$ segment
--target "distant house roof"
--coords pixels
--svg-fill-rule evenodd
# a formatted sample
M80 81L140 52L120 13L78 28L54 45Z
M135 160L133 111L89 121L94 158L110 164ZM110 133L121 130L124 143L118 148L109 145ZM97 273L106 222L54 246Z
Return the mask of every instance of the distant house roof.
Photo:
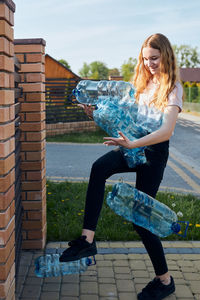
M188 81L191 82L200 82L200 68L182 68L178 69L180 70L180 79L184 82Z
M81 79L81 77L77 75L73 72L58 61L49 55L47 53L45 56L45 77L48 78L72 78Z
M109 80L119 81L123 81L123 76L117 75L119 76L114 75L110 75L109 78Z

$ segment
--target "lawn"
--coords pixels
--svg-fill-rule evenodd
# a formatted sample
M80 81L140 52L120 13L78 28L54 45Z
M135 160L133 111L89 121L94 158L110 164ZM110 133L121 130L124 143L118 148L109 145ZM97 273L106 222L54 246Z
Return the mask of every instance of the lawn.
M82 223L83 221L85 196L87 188L87 183L80 183L62 182L58 183L47 181L47 237L48 241L68 241L77 237L81 234ZM182 238L174 234L162 240L200 240L200 199L192 195L186 195L164 192L166 193L160 192L157 195L157 199L167 205L179 215L179 220L186 220L190 222L190 224L186 238ZM99 220L96 232L96 239L99 241L134 241L139 240L138 235L133 231L132 224L116 214L104 203ZM105 197L112 187L107 184L105 193Z
M98 128L96 131L92 132L78 132L60 135L49 137L46 138L47 142L62 142L81 143L103 143L103 137L108 136L102 129Z

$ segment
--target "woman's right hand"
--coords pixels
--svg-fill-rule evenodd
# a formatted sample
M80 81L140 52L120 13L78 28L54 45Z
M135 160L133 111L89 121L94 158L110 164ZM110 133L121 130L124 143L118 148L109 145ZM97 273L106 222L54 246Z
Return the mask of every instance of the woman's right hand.
M90 105L82 104L78 104L78 106L84 109L84 111L89 118L89 119L93 120L93 112L95 108L91 105L89 104Z

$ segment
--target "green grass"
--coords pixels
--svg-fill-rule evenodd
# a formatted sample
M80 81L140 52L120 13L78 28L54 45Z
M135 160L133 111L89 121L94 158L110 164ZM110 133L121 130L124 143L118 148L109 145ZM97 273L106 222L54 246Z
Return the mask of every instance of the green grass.
M78 237L81 233L84 211L85 196L87 188L87 183L77 183L65 182L57 183L48 181L47 186L47 237L48 241L67 241ZM158 192L157 199L172 208L176 213L181 211L184 217L179 217L179 220L188 220L192 224L189 228L185 239L174 234L162 240L200 240L200 227L197 227L200 222L200 199L199 199L193 195L184 195L165 192L166 193ZM100 241L135 241L140 239L133 229L132 224L116 214L104 203L99 220L96 232L96 239ZM105 197L112 187L110 186L106 186Z
M92 132L78 132L67 134L59 135L51 137L47 137L47 142L63 142L82 143L103 143L103 137L107 136L107 135L104 131L99 128L96 131Z

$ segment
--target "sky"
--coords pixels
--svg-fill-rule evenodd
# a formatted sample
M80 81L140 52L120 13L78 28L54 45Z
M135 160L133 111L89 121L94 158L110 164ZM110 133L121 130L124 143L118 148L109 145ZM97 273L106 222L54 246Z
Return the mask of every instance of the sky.
M193 47L197 47L200 53L200 0L187 1L179 0L169 0L165 1L159 0L61 0L14 0L16 5L15 20L15 39L30 38L43 38L46 42L46 53L57 59L65 59L69 64L73 72L77 74L82 67L84 62L88 64L94 61L99 61L104 62L109 69L114 68L118 68L131 57L137 58L142 44L147 37L154 33L162 33L168 37L172 45L189 45Z

